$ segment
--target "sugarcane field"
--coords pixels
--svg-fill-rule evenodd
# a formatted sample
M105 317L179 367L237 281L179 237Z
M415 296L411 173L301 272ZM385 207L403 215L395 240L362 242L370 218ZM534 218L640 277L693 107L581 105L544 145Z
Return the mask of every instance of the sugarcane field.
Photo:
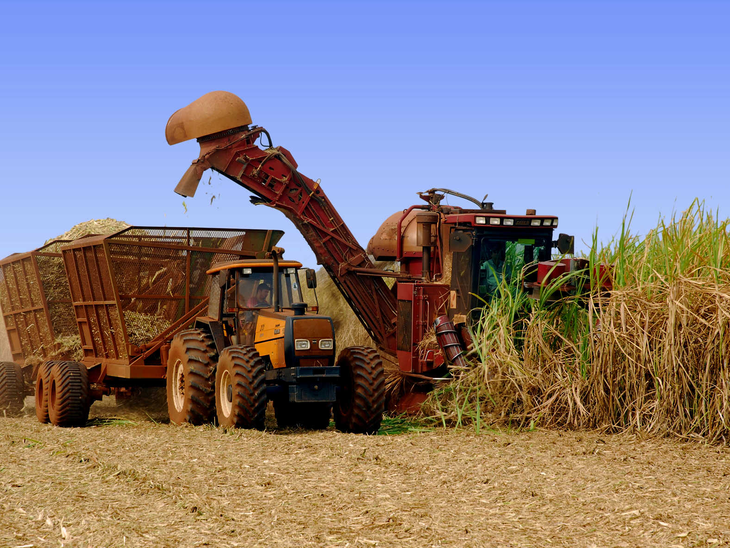
M717 547L730 545L730 120L729 5L715 1L475 2L226 2L46 2L4 3L7 32L0 33L2 155L0 235L0 548L95 547Z

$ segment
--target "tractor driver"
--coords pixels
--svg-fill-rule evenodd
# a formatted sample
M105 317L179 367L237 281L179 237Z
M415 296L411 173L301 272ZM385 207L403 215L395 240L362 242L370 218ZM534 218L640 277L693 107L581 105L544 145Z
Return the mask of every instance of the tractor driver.
M265 282L258 285L255 295L251 297L247 303L249 307L254 308L268 307L270 304L268 299L271 291L271 286Z

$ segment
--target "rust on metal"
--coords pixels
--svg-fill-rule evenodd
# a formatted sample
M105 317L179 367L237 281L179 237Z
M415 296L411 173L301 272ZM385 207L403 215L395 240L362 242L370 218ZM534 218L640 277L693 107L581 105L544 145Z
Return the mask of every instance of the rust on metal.
M194 194L203 171L212 168L257 195L260 202L282 211L298 229L314 252L318 263L324 267L365 328L381 349L395 355L396 300L386 283L379 277L362 276L346 267L375 268L365 252L350 231L318 183L298 172L296 162L290 152L282 147L259 148L256 143L261 135L268 135L264 128L244 128L234 131L239 124L235 118L228 118L225 109L211 113L193 107L194 103L177 112L185 114L185 123L203 126L205 116L228 121L208 133L223 132L219 135L211 135L199 140L201 148L199 157L188 170L176 189L178 193L189 196Z
M108 235L91 236L72 241L58 240L31 252L11 255L0 262L0 300L14 360L21 365L29 358L49 359L57 348L57 336L78 335L91 382L102 384L107 377L126 379L162 379L165 374L165 349L176 332L187 327L207 306L210 278L205 272L214 264L245 260L263 260L283 235L283 231L237 229L156 227L138 226L124 229ZM130 342L129 333L133 320L160 321L159 333L140 344Z
M61 249L71 292L71 299L78 327L84 357L82 361L89 367L101 363L106 366L107 375L120 376L121 368L127 368L121 378L128 378L134 367L159 365L159 350L177 330L183 328L206 307L210 279L206 273L213 263L261 257L282 237L283 231L201 228L151 227L134 226L110 235L86 238L72 242ZM141 317L167 327L143 344L131 344L129 338L130 323Z
M75 333L75 325L68 286L66 282L59 250L68 240L55 240L31 252L11 255L0 262L0 305L3 311L3 318L8 336L13 361L21 365L29 358L48 359L56 349L56 337L69 335Z
M244 102L234 94L222 91L214 91L203 96L187 106L175 112L168 120L165 133L167 142L171 145L227 130L233 127L249 126L252 122L248 108Z

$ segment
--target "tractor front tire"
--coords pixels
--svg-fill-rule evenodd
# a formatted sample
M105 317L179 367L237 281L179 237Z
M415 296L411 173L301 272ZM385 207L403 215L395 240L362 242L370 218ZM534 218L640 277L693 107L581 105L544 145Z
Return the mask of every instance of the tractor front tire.
M210 423L213 419L215 412L214 397L215 393L214 386L216 365L214 361L215 353L211 338L205 331L198 329L189 329L180 332L174 337L170 346L166 378L167 407L170 421L176 424L189 423L195 425Z
M218 362L216 376L216 410L219 426L230 427L264 430L264 426L267 403L265 372L265 365L255 348L247 346L233 346L225 349L221 354Z
M21 415L24 405L24 386L23 373L21 367L17 364L13 362L0 362L0 416L6 416L13 417Z
M334 409L335 427L342 432L366 434L375 434L379 429L384 411L385 397L385 375L382 361L376 350L368 347L350 347L341 352L337 364L340 368L341 383Z
M48 403L50 384L50 376L51 370L55 362L49 361L40 364L37 369L35 383L35 410L38 421L45 424L50 422L49 416Z
M51 365L47 392L48 418L53 425L61 427L67 427L84 426L88 418L90 403L88 372L84 365L76 362L58 361Z

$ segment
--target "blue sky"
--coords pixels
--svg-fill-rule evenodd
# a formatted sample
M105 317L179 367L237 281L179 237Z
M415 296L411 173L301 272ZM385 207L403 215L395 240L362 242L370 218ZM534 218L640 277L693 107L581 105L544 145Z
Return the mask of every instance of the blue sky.
M199 150L195 141L169 147L163 138L166 121L174 111L212 89L234 92L248 103L254 123L267 128L275 143L290 149L304 175L317 179L363 246L387 216L418 201L416 191L445 186L481 198L486 192L497 207L520 213L527 208L560 216L560 229L588 242L596 225L603 240L618 230L630 195L635 212L633 228L642 233L656 225L657 218L685 208L697 197L725 217L730 215L730 1L589 1L572 2L512 0L473 2L0 2L5 24L0 37L0 197L0 257L34 248L81 221L110 217L141 225L283 228L288 257L314 266L313 254L283 214L248 202L249 193L215 175L194 199L181 199L172 190Z

